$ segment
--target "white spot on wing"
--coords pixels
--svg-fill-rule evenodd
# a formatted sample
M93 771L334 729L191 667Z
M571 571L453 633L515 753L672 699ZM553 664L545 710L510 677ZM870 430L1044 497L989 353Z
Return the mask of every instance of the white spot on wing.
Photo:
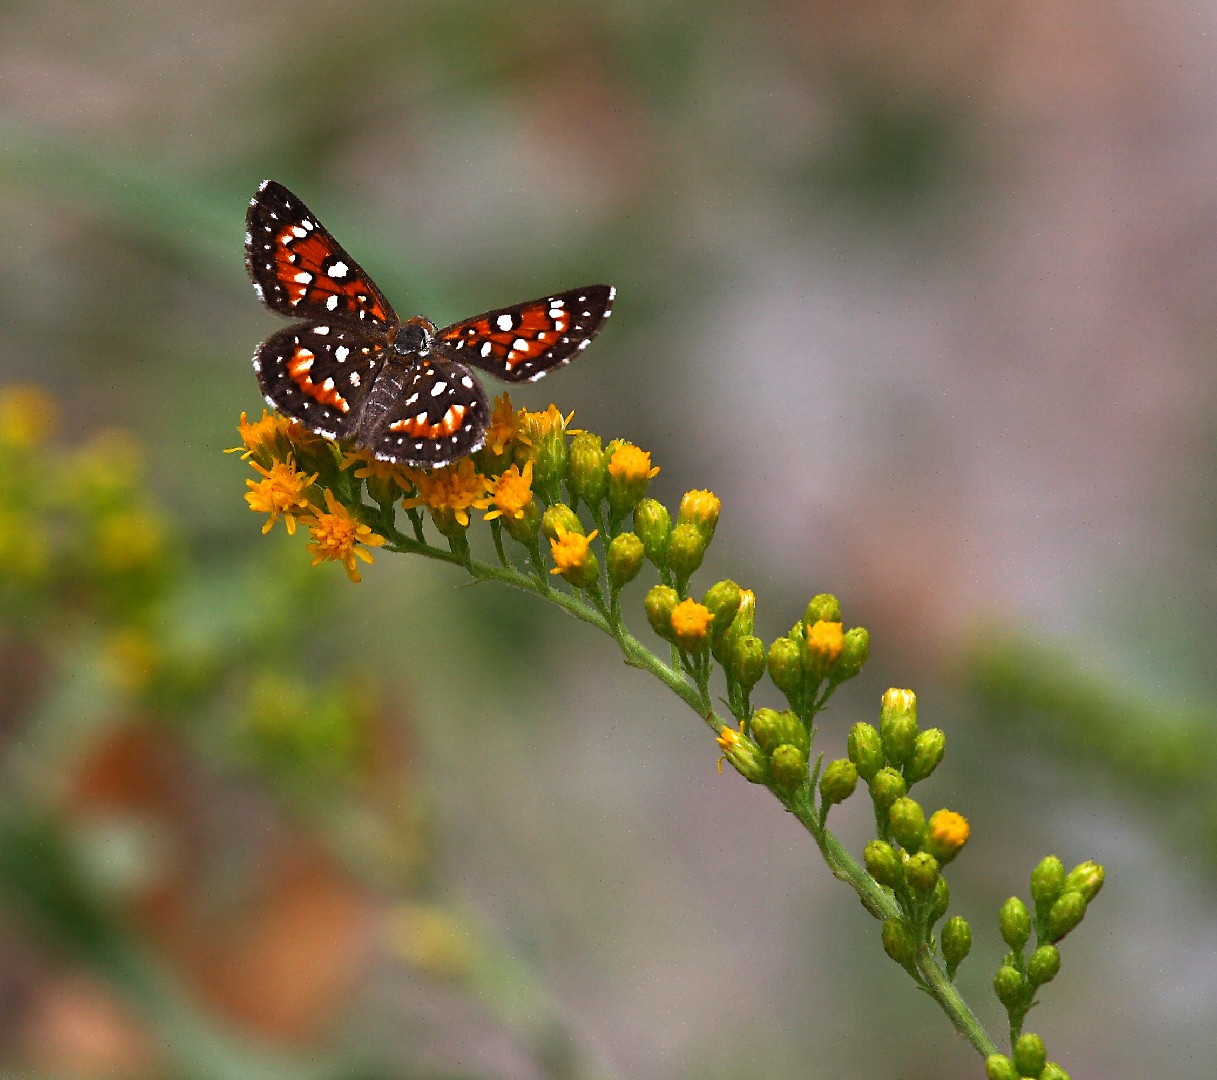
M339 300L337 295L333 294L326 299L325 306L332 311L337 308Z
M348 347L344 346L338 346L334 352L335 357L339 363L345 363L350 351Z
M500 330L506 332L513 329L514 323L513 317L509 314L505 313L498 317L497 321L497 325Z
M487 340L483 344L480 350L480 355L484 358L489 357L493 348L491 341Z
M343 261L338 261L329 268L329 275L338 279L344 278L349 271L349 267Z
M437 397L446 391L448 387L448 383L440 379L433 387L431 391L431 397Z

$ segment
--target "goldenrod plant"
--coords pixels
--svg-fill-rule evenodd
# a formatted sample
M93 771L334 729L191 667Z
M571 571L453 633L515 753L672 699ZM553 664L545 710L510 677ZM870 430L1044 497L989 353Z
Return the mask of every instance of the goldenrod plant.
M840 686L858 674L868 658L869 634L863 627L846 628L838 599L826 593L811 597L789 632L766 645L755 633L756 593L728 579L698 591L691 585L714 535L722 505L710 490L688 490L674 512L646 493L657 471L648 452L626 441L574 430L556 405L539 412L514 409L505 393L495 402L485 445L472 456L432 471L388 463L328 441L279 416L241 417L239 451L256 473L245 497L268 531L281 520L287 532L305 531L314 564L339 561L353 583L378 553L417 555L452 564L476 581L495 581L538 596L611 637L627 663L655 675L705 721L716 739L719 757L749 782L765 788L802 824L834 875L852 887L878 924L881 946L938 1005L984 1060L989 1078L1059 1080L1069 1074L1048 1059L1041 1038L1022 1029L1038 992L1061 969L1060 941L1078 925L1103 883L1103 867L1087 860L1069 872L1055 855L1044 859L1030 876L1033 911L1015 897L1004 903L997 921L1009 951L1001 961L993 985L1009 1021L1009 1053L1001 1053L953 982L973 945L971 924L950 910L947 868L971 838L967 818L946 806L927 814L912 788L929 780L944 758L946 733L919 725L915 692L893 687L882 696L877 726L859 721L850 731L844 755L828 761L815 747L816 719ZM854 795L862 783L874 809L875 835L857 860L827 828L831 809ZM468 534L483 527L489 530L496 561L474 558ZM626 614L645 622L663 646L654 650L628 628ZM753 702L767 673L769 705ZM652 583L634 585L646 567Z

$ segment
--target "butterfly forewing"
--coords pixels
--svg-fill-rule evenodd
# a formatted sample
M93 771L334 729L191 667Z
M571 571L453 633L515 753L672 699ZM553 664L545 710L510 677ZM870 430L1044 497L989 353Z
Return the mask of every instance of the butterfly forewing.
M439 340L462 362L474 365L508 382L534 381L554 368L567 363L590 344L610 314L615 289L604 285L591 285L509 307L494 310L449 326L439 332Z
M434 358L407 367L391 367L385 371L383 379L401 378L401 385L392 387L392 405L370 427L363 439L377 457L391 462L431 468L448 464L482 448L489 419L489 407L484 390L464 364Z
M289 316L323 322L327 320L363 325L373 334L381 334L397 320L392 308L362 268L344 250L298 197L276 182L266 180L251 201L247 215L246 253L248 270L262 299L271 309Z
M346 438L354 435L365 402L384 359L385 347L360 334L332 325L313 326L301 324L276 332L260 346L253 360L264 396L273 407L328 438Z

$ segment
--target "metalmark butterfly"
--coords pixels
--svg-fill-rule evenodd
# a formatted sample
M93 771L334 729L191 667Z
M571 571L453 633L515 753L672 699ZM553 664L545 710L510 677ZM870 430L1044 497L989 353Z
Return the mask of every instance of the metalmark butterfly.
M259 297L271 310L303 321L274 333L260 345L252 361L267 403L326 438L348 440L386 461L435 468L472 453L483 445L489 418L488 399L469 364L508 382L534 381L585 350L609 317L615 290L607 285L591 285L481 314L440 329L420 315L402 321L364 270L350 257L299 198L277 182L265 180L249 204L246 239L247 265Z

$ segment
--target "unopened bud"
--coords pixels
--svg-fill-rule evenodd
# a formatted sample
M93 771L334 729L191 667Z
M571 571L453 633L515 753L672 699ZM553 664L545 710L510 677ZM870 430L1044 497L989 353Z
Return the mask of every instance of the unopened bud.
M855 765L860 776L869 783L884 764L882 745L879 734L873 726L864 722L859 722L854 724L850 731L847 744L849 758Z
M852 794L857 784L858 774L855 765L847 759L839 759L830 763L821 776L819 787L821 797L825 805L834 805L842 802Z
M642 542L647 558L661 570L667 567L667 544L671 529L670 515L666 507L655 499L645 498L638 503L634 510L634 521L635 531Z
M1075 891L1069 891L1061 894L1050 908L1047 923L1049 940L1055 942L1064 937L1082 921L1086 912L1087 903L1082 893Z

